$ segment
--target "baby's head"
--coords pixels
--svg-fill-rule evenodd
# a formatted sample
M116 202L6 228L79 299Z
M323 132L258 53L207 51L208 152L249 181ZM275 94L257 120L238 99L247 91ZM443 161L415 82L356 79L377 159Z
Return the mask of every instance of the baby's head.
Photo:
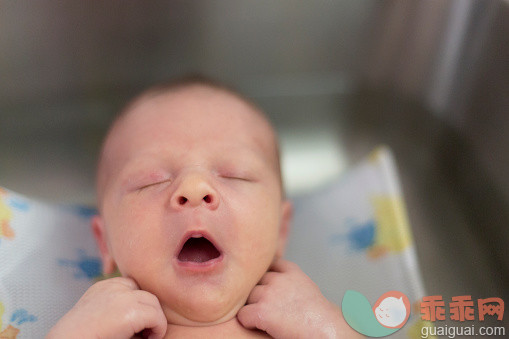
M97 187L100 215L93 218L93 230L101 252L105 273L112 273L117 266L122 275L134 279L141 288L157 296L169 321L174 324L191 325L215 324L231 319L244 304L250 292L275 259L283 254L291 215L291 204L285 200L282 188L276 134L262 112L240 95L224 87L205 80L189 79L150 89L134 99L114 122L105 140L98 165Z

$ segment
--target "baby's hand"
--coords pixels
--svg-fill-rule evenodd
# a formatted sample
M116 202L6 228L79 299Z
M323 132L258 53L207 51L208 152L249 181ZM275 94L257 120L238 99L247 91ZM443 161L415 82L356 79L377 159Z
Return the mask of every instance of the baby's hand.
M149 335L149 338L163 338L167 328L167 321L157 298L151 293L140 290L135 281L129 278L118 277L98 282L89 288L76 304L52 329L46 339L71 338L130 338L143 331L144 336Z
M294 263L280 259L274 263L269 271L263 276L258 285L253 288L245 306L240 309L237 316L242 325L249 329L259 329L264 331L275 338L350 338L359 336L359 334L352 330L344 320L338 307L326 299L321 293L317 285Z

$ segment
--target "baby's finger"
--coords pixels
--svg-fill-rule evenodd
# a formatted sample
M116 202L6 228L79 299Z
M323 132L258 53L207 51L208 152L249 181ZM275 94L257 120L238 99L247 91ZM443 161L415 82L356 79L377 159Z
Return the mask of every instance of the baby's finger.
M134 293L138 302L139 303L144 304L148 306L150 306L162 312L162 308L158 299L155 295L149 292L142 290L137 290L132 292L133 293Z
M251 304L245 306L241 308L237 314L237 317L242 326L248 329L258 329L266 332L266 327L264 321L263 315L260 311L260 307L256 304Z
M260 301L265 292L266 287L261 285L256 285L252 290L249 296L248 295L247 303L250 304L256 303Z
M124 277L113 277L115 278L110 278L106 280L104 280L104 282L115 283L123 285L133 290L139 290L139 287L136 282L132 278Z
M258 283L258 285L267 285L269 284L281 274L280 272L268 271L270 272L265 273Z
M297 265L292 262L279 258L273 262L269 269L270 271L283 273L294 269Z
M149 329L151 333L149 338L162 339L166 333L167 327L167 320L160 306L155 308L154 305L141 302L138 305L138 311L133 316L132 323L132 329L134 333L138 333L146 329Z

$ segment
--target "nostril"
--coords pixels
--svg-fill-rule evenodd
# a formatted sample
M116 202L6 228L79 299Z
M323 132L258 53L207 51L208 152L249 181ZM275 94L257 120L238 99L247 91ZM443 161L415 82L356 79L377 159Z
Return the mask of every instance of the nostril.
M203 199L206 203L210 203L212 200L213 199L209 196L211 195L206 195Z
M178 201L180 205L184 205L187 201L188 199L182 196L180 197L179 197Z

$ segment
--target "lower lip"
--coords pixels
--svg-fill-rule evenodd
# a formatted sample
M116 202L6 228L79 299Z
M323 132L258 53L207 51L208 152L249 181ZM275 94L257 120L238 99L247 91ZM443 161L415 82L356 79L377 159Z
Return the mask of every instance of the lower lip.
M222 264L224 257L221 253L220 256L216 258L209 260L205 262L181 261L176 258L174 258L177 267L183 270L190 272L195 272L202 273L212 271L219 268Z

